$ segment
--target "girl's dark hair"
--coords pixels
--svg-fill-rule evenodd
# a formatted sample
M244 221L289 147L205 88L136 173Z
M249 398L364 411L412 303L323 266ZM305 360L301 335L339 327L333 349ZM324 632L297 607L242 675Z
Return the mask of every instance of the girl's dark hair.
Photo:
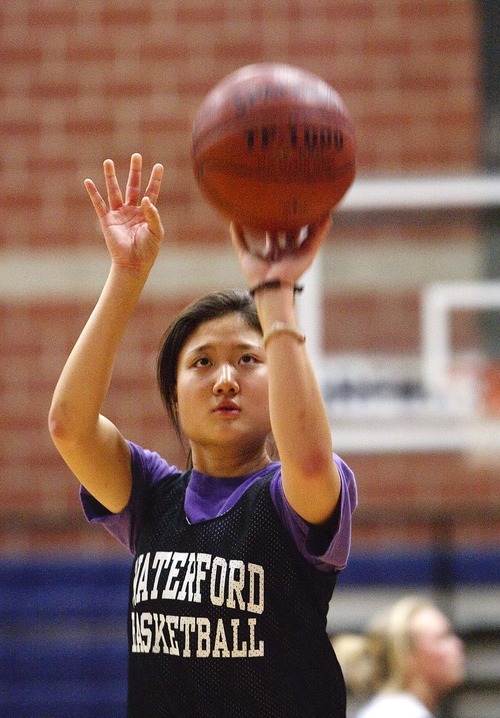
M162 340L157 362L157 379L161 396L169 417L181 441L182 435L178 417L176 391L178 358L186 342L199 326L205 322L234 313L239 314L248 326L263 334L254 302L248 292L241 290L226 290L208 294L184 309L174 320L167 329Z

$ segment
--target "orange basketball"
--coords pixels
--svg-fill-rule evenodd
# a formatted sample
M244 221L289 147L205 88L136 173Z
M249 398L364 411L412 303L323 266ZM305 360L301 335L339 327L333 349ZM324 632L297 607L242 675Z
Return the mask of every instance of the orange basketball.
M356 162L354 130L344 103L338 93L319 77L302 69L282 64L263 63L246 66L227 76L206 96L197 113L193 123L191 154L196 179L202 191L211 204L224 215L246 227L274 232L294 231L317 220L327 213L339 202L353 182Z

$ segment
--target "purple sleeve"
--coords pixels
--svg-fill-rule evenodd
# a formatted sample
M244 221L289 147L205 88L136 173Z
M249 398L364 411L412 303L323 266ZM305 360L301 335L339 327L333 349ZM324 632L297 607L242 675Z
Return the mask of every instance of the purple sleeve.
M80 490L80 497L84 513L89 522L101 524L133 554L135 550L136 541L142 520L143 508L150 488L161 479L171 474L179 473L175 466L171 466L156 453L144 449L128 441L131 453L132 487L131 495L127 505L119 514L113 514L101 504L82 486Z
M341 478L341 492L338 505L333 517L326 525L319 527L310 524L300 517L291 507L285 497L282 482L281 471L277 472L271 483L271 492L274 503L281 519L293 538L300 552L306 559L320 570L327 571L344 569L350 552L352 515L357 505L357 490L354 475L351 470L340 457L334 455L334 460ZM315 546L323 545L321 549L315 550Z

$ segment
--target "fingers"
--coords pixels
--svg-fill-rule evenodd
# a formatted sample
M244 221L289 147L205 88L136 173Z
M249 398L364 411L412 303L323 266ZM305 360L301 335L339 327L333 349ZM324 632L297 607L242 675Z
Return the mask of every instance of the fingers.
M158 163L154 165L148 185L145 192L145 196L149 198L152 204L156 204L160 190L160 188L164 170L163 165Z
M161 240L163 236L164 232L160 216L158 211L148 196L144 196L141 202L141 208L147 223L149 231L157 238Z
M126 189L125 202L132 205L137 205L140 203L141 189L142 156L138 153L134 153L131 157L130 170ZM150 199L153 204L156 204L159 194L164 169L162 165L158 163L153 167L147 188L144 195Z
M267 263L275 263L288 256L295 254L307 235L307 227L297 230L271 232L260 230L250 230L239 226L233 222L230 226L230 231L233 245L239 253L248 253L257 258Z
M238 254L239 255L248 251L247 245L242 227L241 227L234 222L230 222L230 235L233 246Z
M328 212L321 218L315 223L311 226L314 230L323 234L326 235L330 229L332 224L332 213Z
M266 260L266 261L276 263L282 255L282 245L284 249L286 242L284 233L280 233L277 235L272 233L266 232L265 237L265 246L263 256Z
M266 233L266 245L265 256L269 261L276 262L285 257L296 252L308 234L308 227L306 226L299 230L282 231L275 233Z
M138 205L140 198L141 172L142 170L142 156L138 153L132 153L128 178L126 189L125 200L126 204Z
M104 173L108 197L108 201L110 209L113 210L119 209L123 204L122 194L117 179L114 164L111 159L108 159L103 162Z
M125 196L125 204L136 206L141 205L141 189L142 157L138 152L131 155L130 167ZM106 159L103 164L108 200L110 210L118 210L124 205L123 198L117 179L114 163L111 159ZM148 185L144 196L149 198L152 204L156 204L159 194L164 169L162 165L158 163L153 167ZM97 214L100 219L107 213L108 207L91 179L85 179L84 184Z
M331 227L332 220L330 212L318 221L312 224L307 227L307 234L299 246L295 250L297 254L315 254L325 240Z
M230 223L230 233L233 246L239 255L249 254L268 263L275 264L286 260L289 265L296 259L303 262L306 257L313 257L317 252L326 238L331 226L331 215L327 214L316 222L297 230L274 232L247 233L243 228L234 222Z
M85 187L94 207L94 208L99 219L101 219L107 212L107 207L105 202L98 191L94 183L91 179L85 179L84 182Z

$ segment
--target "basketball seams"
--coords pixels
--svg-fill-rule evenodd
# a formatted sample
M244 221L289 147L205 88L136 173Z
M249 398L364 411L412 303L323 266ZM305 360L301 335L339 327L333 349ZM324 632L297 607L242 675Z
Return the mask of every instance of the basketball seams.
M266 208L273 204L274 212L273 221L266 221L263 217L259 218L254 211L249 213L245 208L238 193L221 195L217 191L216 185L223 187L227 186L227 182L231 177L220 179L219 183L213 183L208 187L200 184L203 193L213 206L217 207L221 213L230 218L234 218L236 210L238 210L238 220L242 225L259 230L278 231L283 231L292 227L296 229L315 221L316 217L311 215L307 216L301 207L298 219L288 208L303 203L305 194L318 191L316 187L310 189L306 192L302 189L296 192L291 191L286 200L273 200L271 181L268 186L262 186L261 191L254 194ZM345 185L339 191L341 196L325 202L323 212L327 213L330 209L331 203L335 204L350 186L352 179L348 174L349 169L354 176L354 168L351 164L346 170ZM236 202L240 203L238 208ZM253 216L253 224L251 220Z
M267 185L278 184L284 182L291 183L290 192L293 192L293 184L300 185L308 182L308 177L305 173L299 180L296 172L288 172L276 173L271 176L266 176L263 172L263 166L252 167L240 165L240 166L217 159L207 159L198 167L202 175L198 175L198 181L202 187L206 186L203 179L203 173L208 170L216 172L220 174L226 174L228 181L234 178L239 178L251 180ZM355 170L355 165L353 162L338 166L331 166L329 170L315 170L309 181L316 184L333 180L340 180L347 174Z

